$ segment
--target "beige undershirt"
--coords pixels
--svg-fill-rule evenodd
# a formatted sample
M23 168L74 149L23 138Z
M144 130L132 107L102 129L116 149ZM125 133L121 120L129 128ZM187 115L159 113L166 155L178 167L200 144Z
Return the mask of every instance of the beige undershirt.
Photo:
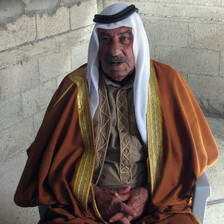
M103 82L103 85L99 85L99 88L106 88L107 95L110 113L110 132L108 135L108 145L103 167L101 171L97 185L103 187L114 188L123 187L128 185L132 187L145 186L148 182L147 166L146 163L147 155L146 148L143 143L137 127L134 110L133 97L133 84L134 76L126 85L122 86L110 80L102 74L99 82ZM97 110L93 120L94 124L94 130L96 138L100 128L98 120L99 118L99 110ZM98 176L94 175L95 182ZM104 158L100 158L102 164Z

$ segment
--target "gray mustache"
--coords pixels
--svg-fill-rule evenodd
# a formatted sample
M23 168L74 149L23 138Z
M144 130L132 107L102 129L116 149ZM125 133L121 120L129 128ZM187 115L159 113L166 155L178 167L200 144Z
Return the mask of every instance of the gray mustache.
M112 63L127 62L128 61L127 57L123 56L115 56L107 55L104 60L105 60L106 63Z

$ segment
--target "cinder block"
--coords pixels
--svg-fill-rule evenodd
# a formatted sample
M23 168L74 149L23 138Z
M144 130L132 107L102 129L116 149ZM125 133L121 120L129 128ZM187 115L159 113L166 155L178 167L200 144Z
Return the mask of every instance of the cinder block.
M36 36L35 22L35 18L34 16L30 17L23 15L25 16L23 16L13 23L11 23L7 24L5 28L0 27L0 51L17 46L30 41L34 41Z
M57 88L58 88L60 84L67 74L64 74L57 77Z
M155 60L157 60L163 63L170 64L172 64L172 47L170 46L158 45L154 44L154 46L150 46L150 52L152 48L153 49L155 58Z
M39 112L47 107L56 89L56 82L55 80L51 80L34 89L27 91L22 94L22 98L23 108L24 117L28 117L38 112Z
M219 74L219 52L212 51L199 49L183 48L173 47L172 50L172 63L173 65L176 69L185 73L196 74L204 74L214 76L218 76Z
M224 52L222 52L221 55L220 68L220 76L223 76L224 78Z
M220 117L224 117L224 100L211 100L210 104L210 108L211 114L214 114L219 116Z
M0 195L1 199L0 204L1 209L0 210L0 217L1 223L8 223L19 224L23 223L24 224L37 223L39 219L39 216L37 207L31 208L23 208L19 207L14 203L13 198L21 176L23 170L27 159L27 156L24 147L24 152L18 155L18 157L14 158L11 159L6 162L1 162L0 165L0 174L1 188Z
M6 99L26 90L29 89L33 88L39 85L39 84L38 61L34 59L30 61L16 64L12 65L11 66L10 68L2 70L0 70L0 79L1 97L2 99Z
M197 98L202 98L209 99L211 104L212 102L212 100L218 100L222 102L224 101L224 93L223 89L224 83L224 78L214 77L205 76L199 75L189 75L189 85L194 94Z
M77 43L80 43L89 41L90 37L93 27L93 25L89 25L91 26L84 27L77 30L72 31L64 33L60 35L57 35L52 38L47 38L37 42L32 43L34 44L29 44L23 45L18 48L13 49L13 51L4 51L0 53L0 68L4 69L11 66L11 64L17 63L19 61L30 60L36 58L38 58L45 55L56 54L56 53L69 51L73 46L77 45Z
M222 138L224 135L224 119L220 118L206 117L206 119L212 131L213 135L214 135L216 140L220 142L217 142L218 145L220 150L220 156L224 157L224 141L223 143ZM217 165L218 170L220 171L224 171L224 164L222 159L219 159L219 165ZM210 170L214 167L216 167L217 162L215 165L208 169Z
M17 95L4 101L0 101L0 131L12 125L21 121L22 119L22 107L21 96L19 95Z
M37 12L39 13L48 11L48 12L52 13L55 8L60 4L60 0L46 0L48 1L44 0L26 0L27 4L26 2L26 12L31 13ZM23 0L24 2L25 4L25 1Z
M1 132L0 137L1 146L0 150L1 154L0 162L5 162L12 158L15 158L20 153L28 148L31 143L34 139L33 123L33 119L32 118L28 118L17 124L16 124Z
M40 39L41 39L45 37L55 35L69 30L69 9L65 7L61 7L54 13L56 14L51 15L47 13L44 13L42 16L38 14L37 17L37 38Z
M69 7L74 4L80 4L82 0L62 0L63 4L68 7Z
M24 14L24 3L21 1L6 1L2 0L4 1L0 1L0 24L6 24L10 22L14 21L19 17Z
M71 71L71 55L70 50L65 51L67 52L61 52L56 54L46 55L44 57L40 57L39 60L40 78L41 82L43 82L56 77L63 74L67 73Z
M206 207L205 213L205 217L204 224L219 224L223 223L224 217L224 203L221 203L212 205Z
M34 131L35 135L36 135L39 129L44 117L45 113L46 110L43 110L34 115Z
M80 45L77 45L72 48L72 70L74 70L81 66L82 65L86 63L87 63L88 48L88 44L87 42Z
M172 55L172 46L154 45L156 46L150 46L150 52L152 48L154 52L154 59L160 62L173 66ZM179 71L184 78L187 83L188 81L188 74L184 72L179 70Z
M206 24L198 23L196 24L190 24L189 27L189 41L190 47L203 48L207 49L222 50L224 49L224 43L223 39L224 33L224 25L218 24Z
M118 2L126 4L127 4L131 1L126 0L122 1L123 0L116 0L118 1L114 0L98 0L98 6L100 9L99 13L105 8L110 5ZM132 4L135 4L135 1L132 1Z
M204 113L213 115L214 116L223 117L224 115L224 102L223 100L219 100L211 99L213 100L201 98L199 99L198 97L198 102Z
M200 0L186 0L188 1L182 0L160 0L162 1L152 0L148 1L146 0L142 0L138 1L138 0L133 1L129 0L119 1L120 2L130 4L135 4L136 7L139 8L139 13L147 17L151 16L156 17L179 20L187 20L185 21L193 20L202 21L200 20L211 21L219 21L223 19L224 11L223 7L217 7L220 6L220 0L208 0L204 1ZM99 13L102 8L114 3L119 2L116 0L109 0L105 1L101 1L99 5Z
M175 22L163 21L156 21L152 23L147 19L143 18L143 20L148 37L148 39L157 45L169 45L180 46L184 47L188 46L188 24L184 23Z
M71 26L71 28L72 30L77 29L81 27L93 24L93 20L94 16L97 12L97 1L95 0L85 0L87 1L82 1L81 4L74 5L70 10Z
M140 10L140 13L143 14L147 16L151 16L170 19L186 21L195 21L199 22L204 21L212 22L214 21L219 22L217 21L222 21L224 17L224 8L215 6L213 7L201 5L189 4L175 4L153 3L149 3L151 4L145 2L141 3L141 1L138 6Z
M170 3L174 4L173 3L177 4L198 5L213 6L221 6L221 4L220 0L203 0L205 1L197 0L153 0L153 2L164 3Z
M157 58L156 51L155 53L156 44L151 42L149 42L150 54L150 58L153 59L158 60Z
M172 55L172 46L156 45L150 45L150 55L152 50L153 52L154 58L157 61L173 66ZM187 83L188 81L188 74L180 70L179 71L186 81Z
M104 3L107 1L103 0L98 0L97 3L97 13L99 13L105 8L103 7L107 7L103 5L107 3ZM117 2L119 2L118 0ZM134 4L133 2L132 4ZM124 3L125 3L125 2L124 1ZM112 4L112 3L111 2L111 4Z

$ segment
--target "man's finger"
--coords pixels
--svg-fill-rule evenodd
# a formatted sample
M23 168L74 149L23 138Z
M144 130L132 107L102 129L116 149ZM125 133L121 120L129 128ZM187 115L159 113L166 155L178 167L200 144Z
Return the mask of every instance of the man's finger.
M121 194L115 193L114 196L122 201L127 201L130 197L130 192L123 194Z
M120 212L117 213L109 219L110 224L111 223L116 222L122 219L125 215L124 213Z
M134 210L124 203L122 203L121 205L120 203L120 207L119 211L126 214L127 215L134 216L134 217L138 214L134 211L136 210Z
M125 194L131 191L129 190L131 189L130 186L128 186L126 187L117 189L116 193L117 192L119 194Z
M130 224L130 222L131 218L130 221L126 215L125 217L125 214L121 212L118 213L114 215L114 216L110 218L109 222L111 223L118 222L116 223L126 224Z
M119 222L119 223L124 224L130 224L130 222L128 218L126 217L122 218Z

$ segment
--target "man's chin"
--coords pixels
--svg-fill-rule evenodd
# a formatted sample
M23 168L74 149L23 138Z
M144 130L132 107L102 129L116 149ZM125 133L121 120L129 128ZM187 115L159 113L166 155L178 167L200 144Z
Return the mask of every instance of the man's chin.
M126 78L128 75L129 74L122 74L118 73L116 74L112 73L109 75L108 76L115 81L119 82Z
M121 76L116 77L112 78L113 80L117 82L121 82L122 80L126 78L126 75L125 77Z

